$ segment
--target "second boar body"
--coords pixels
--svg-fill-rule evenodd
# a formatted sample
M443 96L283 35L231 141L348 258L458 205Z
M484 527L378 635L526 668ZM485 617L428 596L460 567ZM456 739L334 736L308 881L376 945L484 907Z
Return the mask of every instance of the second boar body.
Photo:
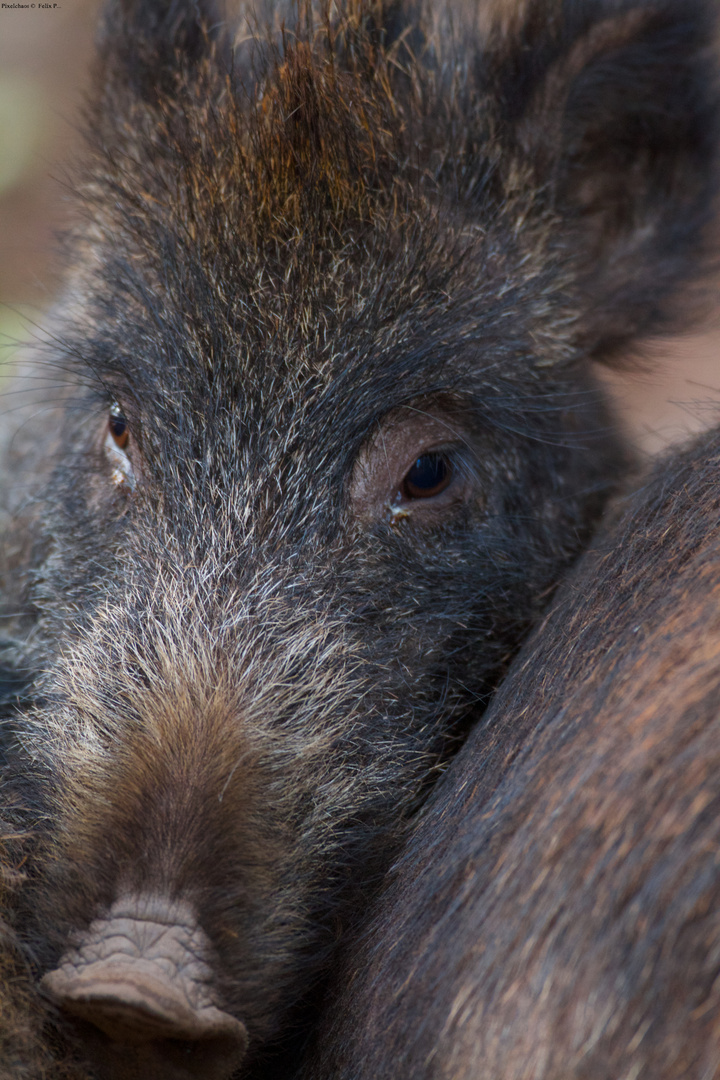
M714 5L700 2L527 3L495 31L480 32L477 12L355 5L333 12L240 13L229 31L210 6L126 0L104 7L78 226L69 241L70 269L47 357L58 383L53 402L10 441L5 497L3 686L4 941L3 1068L12 1077L216 1077L265 1075L264 1052L294 1029L347 924L363 911L437 769L483 705L521 639L588 536L625 463L589 371L590 358L609 358L640 333L668 326L670 291L695 272L714 187L716 99L709 53Z

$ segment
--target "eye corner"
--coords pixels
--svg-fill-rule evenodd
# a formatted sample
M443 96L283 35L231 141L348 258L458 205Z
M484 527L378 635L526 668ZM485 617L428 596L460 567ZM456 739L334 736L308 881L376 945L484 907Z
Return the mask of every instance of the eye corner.
M396 529L400 527L401 523L411 517L411 512L406 502L403 501L402 493L398 492L394 500L387 504L387 520L392 529Z

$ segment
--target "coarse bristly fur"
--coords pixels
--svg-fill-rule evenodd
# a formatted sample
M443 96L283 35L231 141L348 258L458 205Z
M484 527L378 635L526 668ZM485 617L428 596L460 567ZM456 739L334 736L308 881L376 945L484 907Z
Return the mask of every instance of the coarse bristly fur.
M716 103L712 0L529 0L493 31L476 11L397 3L219 12L204 3L116 0L105 7L66 296L55 318L50 360L63 377L56 404L13 442L3 563L3 807L8 834L27 832L22 885L4 890L7 949L0 996L0 1076L128 1077L85 1051L83 1030L34 987L121 897L161 896L189 904L209 944L213 1001L248 1029L242 1076L267 1075L267 1057L299 1030L345 925L364 909L431 780L484 704L516 647L587 538L626 463L589 373L589 358L610 360L637 335L670 326L672 290L698 274L715 186ZM407 486L417 460L440 470L439 490ZM116 415L129 431L113 445Z

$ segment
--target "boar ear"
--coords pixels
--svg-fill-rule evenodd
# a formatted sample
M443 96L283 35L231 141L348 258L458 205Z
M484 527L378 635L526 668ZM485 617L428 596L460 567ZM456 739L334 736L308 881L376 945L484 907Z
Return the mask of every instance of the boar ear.
M712 51L717 21L715 0L530 0L514 27L506 29L486 70L500 91L499 127L514 146L508 157L520 162L539 195L539 205L555 223L553 243L561 259L570 265L584 315L578 326L579 345L586 351L607 356L636 333L671 329L667 295L679 282L697 273L706 226L715 194L719 106L716 67Z
M212 53L221 20L212 0L106 0L101 16L98 39L101 72L109 91L123 88L137 98L151 103L167 93L172 93L178 74L191 69Z

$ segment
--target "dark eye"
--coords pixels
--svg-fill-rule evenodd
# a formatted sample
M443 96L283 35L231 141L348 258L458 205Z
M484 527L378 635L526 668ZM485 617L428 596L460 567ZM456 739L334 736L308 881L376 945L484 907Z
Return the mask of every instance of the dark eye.
M445 455L440 453L428 453L418 458L403 480L402 489L402 495L408 499L419 499L432 497L442 492L449 484L452 478L453 472L452 466Z
M120 449L124 449L128 445L129 437L128 424L118 405L112 405L109 417L109 431L115 443Z

